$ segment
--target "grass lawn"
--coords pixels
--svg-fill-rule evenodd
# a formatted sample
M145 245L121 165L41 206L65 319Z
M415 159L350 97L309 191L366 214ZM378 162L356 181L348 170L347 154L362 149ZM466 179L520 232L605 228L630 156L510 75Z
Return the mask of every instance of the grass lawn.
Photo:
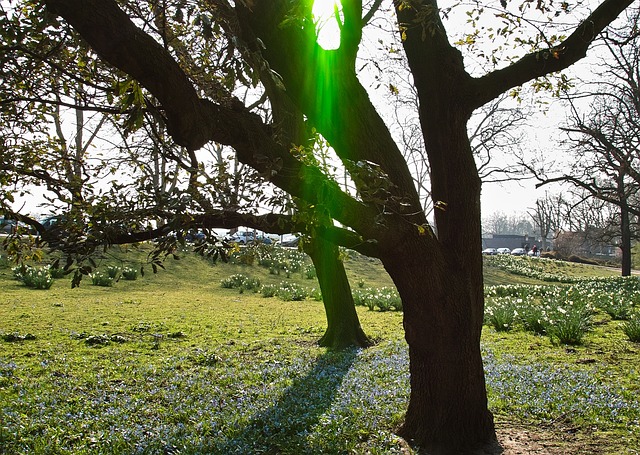
M57 279L50 290L30 290L14 279L9 265L0 263L0 454L38 453L301 454L367 453L372 454L407 453L406 445L392 433L401 421L408 398L408 359L403 337L401 312L357 309L365 332L379 342L371 349L330 352L314 345L326 327L322 303L311 299L291 301L263 297L258 293L221 288L220 281L239 273L276 285L285 280L310 289L318 284L302 272L273 274L260 265L214 264L186 253L180 261L167 261L166 270L130 281L121 280L112 287L93 286L87 278L78 289L70 289L68 279ZM600 313L582 345L566 346L524 331L498 332L487 325L482 334L490 403L500 431L519 426L550 435L550 445L560 453L637 454L640 446L640 345L626 340L617 322ZM377 261L355 256L345 261L353 288L391 286L391 281ZM545 282L487 265L487 284L540 284ZM114 262L114 258L104 258L99 266ZM584 275L597 274L592 267Z

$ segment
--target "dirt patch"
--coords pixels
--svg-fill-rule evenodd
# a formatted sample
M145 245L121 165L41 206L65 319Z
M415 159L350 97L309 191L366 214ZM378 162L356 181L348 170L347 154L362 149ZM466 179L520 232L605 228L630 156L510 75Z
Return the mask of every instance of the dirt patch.
M606 453L616 453L616 451L607 450L608 442L590 433L580 432L573 428L559 426L551 427L543 427L531 425L520 425L509 423L496 423L496 431L499 442L471 452L459 455L590 455ZM408 444L404 441L402 453L410 454L429 455L426 451L412 451Z
M573 455L596 454L606 452L606 441L602 441L599 437L571 428L557 427L553 428L532 426L515 426L511 424L503 424L497 423L496 430L502 451L497 451L493 454L510 455Z
M498 439L502 448L502 454L507 455L545 455L568 454L565 444L559 445L557 439L559 435L549 432L545 432L530 428L506 427L498 427L497 430Z

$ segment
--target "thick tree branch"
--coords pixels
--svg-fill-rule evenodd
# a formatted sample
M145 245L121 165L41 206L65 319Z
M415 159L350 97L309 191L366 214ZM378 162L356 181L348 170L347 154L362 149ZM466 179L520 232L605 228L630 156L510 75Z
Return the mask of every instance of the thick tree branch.
M219 211L196 216L189 221L189 227L224 228L234 228L240 226L244 226L275 234L284 234L295 232L309 233L307 224L298 221L292 216L280 214L274 214L256 215L225 211ZM352 231L334 226L313 227L313 234L319 235L333 243L362 253L368 256L379 257L379 252L376 242L364 241L361 236Z
M420 205L413 203L418 200L411 175L398 147L356 76L354 62L342 49L327 51L321 48L309 34L309 28L290 25L281 25L290 12L290 2L281 0L260 0L254 2L251 9L237 5L238 17L248 41L256 36L265 47L261 51L271 68L281 76L289 96L310 122L329 142L336 153L347 167L358 161L369 161L377 164L387 175L392 176L394 187L391 191L397 200L408 202L400 211L406 214L422 213ZM362 24L361 13L361 2L352 1L343 3L345 10L345 22L341 33L354 39L360 37ZM343 95L349 93L349 102L344 102ZM356 5L360 8L356 14ZM422 216L418 224L424 221Z
M199 98L195 89L184 72L167 51L151 37L136 27L113 0L46 0L47 8L65 18L83 37L102 58L135 78L159 100L166 113L168 121L168 130L176 143L194 151L210 141L232 146L236 150L239 160L255 168L268 180L289 193L311 203L324 206L334 218L367 236L375 236L374 227L363 221L376 215L375 210L363 205L341 191L337 185L329 180L316 168L302 164L289 153L288 146L283 146L274 140L274 131L262 122L258 116L250 112L235 98L227 105L216 104L208 100Z
M535 52L527 55L506 68L494 71L480 78L474 80L472 89L470 93L472 107L477 108L512 88L519 86L535 78L565 69L586 56L587 49L600 33L613 21L618 17L620 13L633 3L633 0L605 0L575 29L576 30L561 43L555 47Z
M620 207L622 204L618 197L607 196L607 195L604 189L595 184L583 181L573 176L564 175L557 177L545 179L536 184L536 189L551 183L566 182L570 183L579 188L586 190L593 197L602 201L607 202ZM628 212L634 215L640 216L640 209L632 206L627 206Z
M374 0L374 1L369 10L364 16L362 19L362 27L366 26L373 17L380 7L382 3L382 0Z
M362 0L343 0L342 4L344 15L344 24L341 30L340 49L339 51L344 53L347 57L346 60L355 63L357 52L362 36L362 29L363 25L362 16Z

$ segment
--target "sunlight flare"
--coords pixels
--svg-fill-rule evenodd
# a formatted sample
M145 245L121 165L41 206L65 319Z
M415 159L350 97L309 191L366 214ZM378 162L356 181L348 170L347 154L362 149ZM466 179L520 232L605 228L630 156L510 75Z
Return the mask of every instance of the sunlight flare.
M335 15L336 9L341 13L341 5L339 1L333 0L315 0L313 4L312 12L315 24L316 24L317 42L323 49L328 50L338 49L340 45L340 28Z

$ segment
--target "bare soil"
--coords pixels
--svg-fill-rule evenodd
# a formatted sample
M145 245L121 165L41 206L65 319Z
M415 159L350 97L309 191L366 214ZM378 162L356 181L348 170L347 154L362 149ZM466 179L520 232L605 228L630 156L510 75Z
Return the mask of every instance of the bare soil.
M510 455L578 455L612 453L607 447L607 442L595 435L579 431L574 428L558 426L553 428L528 426L517 426L498 423L496 429L501 448L493 454Z
M582 455L613 454L617 452L610 446L611 441L607 441L598 436L580 431L573 428L560 426L548 427L518 425L496 422L496 429L498 440L496 444L471 452L459 455ZM410 450L407 444L405 453L417 453L421 455L430 455L422 451L415 452ZM631 454L640 453L631 451L624 454Z

